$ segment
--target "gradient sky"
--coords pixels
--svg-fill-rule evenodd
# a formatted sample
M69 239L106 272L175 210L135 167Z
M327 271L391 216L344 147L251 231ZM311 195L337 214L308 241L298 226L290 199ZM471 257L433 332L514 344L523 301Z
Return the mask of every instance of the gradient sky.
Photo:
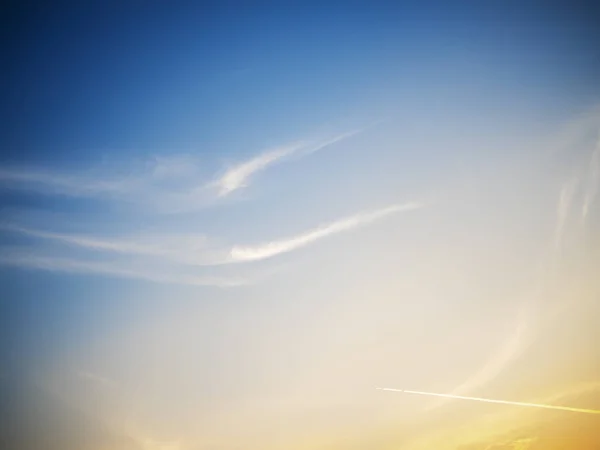
M591 9L512 2L475 8L456 2L381 2L217 3L126 0L119 2L11 2L3 8L0 98L0 266L2 333L2 438L16 448L76 450L383 449L591 449L600 443L598 417L377 391L375 386L600 409L600 281L600 53L597 14Z

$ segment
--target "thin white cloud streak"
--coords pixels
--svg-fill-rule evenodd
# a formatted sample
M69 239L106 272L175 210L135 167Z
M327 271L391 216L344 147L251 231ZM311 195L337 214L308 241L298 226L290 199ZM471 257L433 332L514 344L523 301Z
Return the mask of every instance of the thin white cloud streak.
M375 388L379 390L398 392L404 393L447 398L452 399L456 399L476 401L490 403L519 406L540 408L574 412L593 414L600 414L599 410L586 409L563 406L534 403L510 401L492 399L473 397L468 397L449 394L432 393L426 392L408 390L404 390L388 388Z
M94 251L109 252L130 255L150 256L164 258L174 262L189 264L206 265L211 263L206 259L207 255L201 252L207 248L207 238L203 235L159 235L154 235L116 239L110 239L94 237L51 232L10 225L0 225L1 229L41 239L55 241Z
M414 210L425 206L419 202L410 202L403 204L396 204L378 210L363 212L320 226L296 236L252 246L235 245L229 248L221 248L209 247L208 239L202 235L160 235L112 239L52 232L5 224L0 226L1 229L22 234L36 238L53 241L91 251L150 257L175 263L195 266L216 266L237 263L248 263L267 259L302 248L324 238L371 224L394 214ZM96 267L92 270L105 271L103 267ZM62 267L63 263L58 263L58 267ZM59 258L57 261L66 261Z
M591 129L595 129L600 121L600 104L597 104L562 127L560 131L552 136L550 140L544 144L544 148L549 149L550 156L556 156L562 153L572 151L575 146L579 145Z
M0 168L0 183L5 188L16 190L34 192L45 195L55 195L78 198L105 198L146 202L150 198L155 201L160 201L162 196L177 188L177 184L167 189L159 184L169 180L177 182L184 181L196 175L198 168L195 160L184 155L177 155L168 157L154 157L140 164L134 163L112 165L108 167L95 167L67 172L61 172L40 168L22 168L8 167Z
M308 145L302 154L311 154L324 148L332 145L338 142L342 141L360 133L364 131L363 129L356 130L341 134L329 139L323 140L312 145Z
M161 254L158 248L132 242L124 241L105 240L105 239L90 237L50 232L19 227L3 226L2 228L9 231L26 235L38 238L51 240L86 248L93 250L130 254Z
M596 144L596 148L591 157L589 169L588 181L582 207L582 219L585 224L591 207L598 193L600 186L600 136Z
M491 382L511 363L524 352L533 339L533 324L532 318L541 314L535 314L535 309L540 307L540 302L546 289L547 280L540 279L528 294L516 326L513 331L507 338L502 345L480 369L462 384L452 390L451 395L459 395ZM578 188L581 182L578 176L562 184L559 194L556 212L556 222L553 240L553 250L549 259L542 271L542 275L552 279L555 267L560 257L560 251L563 246L567 232L567 227L570 220L574 201ZM442 401L432 405L431 409L441 406Z
M66 258L50 257L21 253L0 255L0 265L57 272L76 274L91 274L149 281L158 283L197 286L232 287L249 284L250 280L240 279L232 279L213 277L204 277L182 274L167 274L161 271L134 270L129 268L120 267L115 264L106 262L95 262Z
M252 178L259 173L295 155L300 156L308 155L346 139L362 131L356 130L319 141L305 140L299 141L274 149L268 150L226 170L224 174L211 181L199 180L199 166L195 158L185 155L177 155L166 157L155 157L144 163L129 165L123 173L123 164L118 165L120 173L115 177L113 170L99 169L63 173L33 168L0 168L0 185L15 190L28 191L48 195L59 195L78 198L105 198L149 205L153 205L163 212L185 212L203 207L249 185Z
M281 240L269 242L255 246L234 246L230 252L230 261L236 263L263 260L304 247L324 238L343 232L348 231L376 222L396 213L413 210L423 207L423 204L416 202L409 202L411 203L393 205L385 208L374 211L360 213L316 228L302 234Z
M578 178L566 183L561 188L557 208L557 222L555 230L554 242L554 246L557 251L561 246L564 239L565 228L569 217L572 201L577 189L579 182Z
M113 389L118 387L118 383L115 381L105 377L87 371L83 371L79 370L81 371L76 371L76 375L80 378L85 379L103 387Z
M14 189L34 191L43 193L64 195L76 197L82 197L100 195L116 194L124 192L130 189L129 183L125 180L85 177L68 174L55 173L51 172L32 169L14 169L0 168L0 182L6 184Z
M114 240L50 232L21 227L4 225L3 229L28 235L33 237L55 241L93 251L108 252L130 255L148 256L188 265L213 266L235 263L245 263L263 260L307 246L319 240L335 234L352 230L376 222L396 213L405 212L423 207L422 203L410 202L405 204L397 204L373 211L363 212L316 228L284 240L273 241L255 246L234 246L228 250L209 248L205 237L196 235L155 236L150 239L138 240L122 239ZM53 263L49 264L49 259L44 257L21 260L25 265L40 265L44 267L51 266L61 270L76 271L114 272L115 270L105 266L84 262L71 264L69 259L52 259ZM142 277L142 274L118 270L123 276Z
M574 205L578 189L582 183L582 178L579 174L561 185L556 208L556 222L549 260L544 264L539 280L528 294L516 326L513 331L507 338L502 345L485 363L482 367L464 382L452 390L451 395L459 395L491 382L528 348L534 337L534 324L532 319L541 315L540 311L536 312L536 308L540 308L544 293L547 289L548 280L553 280L556 268L561 256L561 250L564 245L564 241L569 238L568 229L569 222L573 219L572 213L578 205ZM434 409L441 405L443 400L432 405L429 409ZM588 187L585 198L587 199L593 191ZM594 154L592 161L598 157ZM594 174L592 165L590 172Z
M301 143L296 143L276 149L267 151L256 156L251 159L244 162L229 169L219 178L210 185L217 187L219 196L225 196L237 190L247 186L251 177L257 173L264 170L277 163L284 158L303 148L307 144Z
M303 141L295 142L286 146L266 151L248 160L230 168L220 177L209 185L217 188L219 197L227 196L235 191L248 186L252 177L258 173L265 170L274 165L295 154L304 155L308 155L348 138L358 133L363 130L356 130L314 143Z
M169 214L191 212L207 207L218 199L204 180L199 180L199 167L192 159L176 156L167 158L155 158L138 166L132 165L128 174L115 176L100 170L88 171L83 175L78 173L62 173L32 168L19 169L9 168L0 168L0 188L7 190L26 192L47 196L59 196L80 199L95 199L115 203L119 202L137 206L153 212Z

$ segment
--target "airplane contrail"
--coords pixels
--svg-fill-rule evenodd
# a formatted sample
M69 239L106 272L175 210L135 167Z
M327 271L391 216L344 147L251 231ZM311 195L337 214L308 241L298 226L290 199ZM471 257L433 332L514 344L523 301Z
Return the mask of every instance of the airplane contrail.
M461 396L449 394L430 393L417 391L403 390L388 388L378 388L378 390L392 391L413 394L432 396L459 399L502 404L550 409L575 412L591 414L600 414L600 410L585 409L554 405L550 405L531 403L520 402L499 400L482 398Z

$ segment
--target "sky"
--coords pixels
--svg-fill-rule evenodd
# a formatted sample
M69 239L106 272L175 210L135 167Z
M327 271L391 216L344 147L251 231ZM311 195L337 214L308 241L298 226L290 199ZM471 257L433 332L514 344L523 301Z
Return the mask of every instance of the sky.
M117 2L9 2L2 6L0 108L0 350L1 440L14 449L87 450L326 450L357 449L516 450L595 449L600 443L598 415L451 398L457 396L600 410L600 279L600 41L597 10L574 4L519 2L337 2L203 2L128 0ZM410 395L392 389L444 394L440 396Z

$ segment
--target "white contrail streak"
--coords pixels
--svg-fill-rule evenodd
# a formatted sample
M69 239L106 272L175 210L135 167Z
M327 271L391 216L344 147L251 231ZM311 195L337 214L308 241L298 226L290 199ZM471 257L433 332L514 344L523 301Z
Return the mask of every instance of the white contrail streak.
M379 390L399 392L413 394L450 398L457 399L477 401L489 403L493 403L510 405L532 407L567 411L591 414L600 414L600 410L585 409L554 405L549 405L532 403L509 401L472 397L468 397L449 394L430 393L417 391L403 390L388 388L375 388Z

